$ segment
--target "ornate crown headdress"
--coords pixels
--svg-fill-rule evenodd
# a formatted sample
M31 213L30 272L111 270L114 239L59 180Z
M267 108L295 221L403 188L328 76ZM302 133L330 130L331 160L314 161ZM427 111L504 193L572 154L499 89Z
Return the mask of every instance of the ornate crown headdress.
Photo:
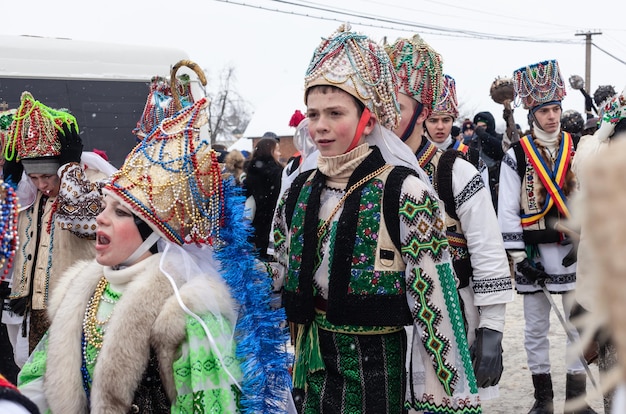
M560 101L566 96L566 88L560 72L559 66L557 60L548 60L534 64L519 68L513 72L513 76L515 96L514 102L515 106L520 106L520 100L525 109L531 109L539 105L555 101Z
M398 125L400 112L397 98L398 84L395 72L387 55L382 47L364 35L351 32L349 23L341 26L328 38L324 38L314 53L305 75L305 91L312 86L321 85L330 85L338 87L359 99L376 117L383 126L391 129Z
M34 99L30 92L24 91L21 96L21 102L13 118L5 148L5 158L11 160L17 155L17 159L47 157L54 157L59 155L61 146L57 136L57 131L62 131L63 123L78 125L75 117L67 112L53 109Z
M396 40L394 44L386 47L387 52L391 59L400 83L400 92L412 97L421 103L429 112L434 109L443 87L443 62L440 54L430 47L418 34L409 39L401 38Z
M206 98L202 98L192 105L179 112L174 116L165 120L134 148L120 169L104 189L116 195L130 208L164 238L179 245L190 243L212 244L218 241L221 215L223 206L223 192L221 176L216 152L211 149L209 142L200 138L199 128L207 122L206 108L208 104Z
M455 119L457 118L459 114L457 97L455 79L448 75L444 75L444 79L442 91L436 104L431 116L450 116Z

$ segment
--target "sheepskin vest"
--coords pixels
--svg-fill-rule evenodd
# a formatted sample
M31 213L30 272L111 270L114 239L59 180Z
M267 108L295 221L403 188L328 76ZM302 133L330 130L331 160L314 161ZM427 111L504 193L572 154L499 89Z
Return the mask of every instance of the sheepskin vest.
M178 304L169 281L159 270L160 254L156 254L130 267L118 271L136 272L112 313L94 371L90 407L83 387L81 372L81 340L84 312L100 278L113 270L102 266L93 261L78 262L65 273L51 297L48 311L51 322L49 331L47 365L44 380L44 391L52 413L116 413L139 412L149 408L140 405L146 403L155 404L155 400L163 398L157 404L168 404L177 397L172 368L178 350L186 335L186 316ZM180 287L180 294L184 302L190 309L199 314L207 313L206 297L215 297L219 303L214 304L222 314L233 317L235 306L225 283L196 277Z

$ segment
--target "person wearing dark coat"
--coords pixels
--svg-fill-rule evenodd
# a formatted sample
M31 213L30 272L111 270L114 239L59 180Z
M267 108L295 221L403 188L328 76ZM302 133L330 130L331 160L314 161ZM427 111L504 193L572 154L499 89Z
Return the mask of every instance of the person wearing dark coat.
M275 208L280 191L283 166L279 162L280 157L279 142L274 138L263 138L257 144L247 167L246 178L244 185L246 192L246 197L254 197L255 211L252 221L254 232L252 241L261 259L270 260L267 250L269 246L269 236Z
M473 120L475 126L476 146L479 151L480 157L487 166L489 179L489 186L495 208L497 209L497 199L498 191L497 191L499 176L500 163L504 154L502 146L503 135L495 131L495 120L493 116L490 112L484 111L476 114Z

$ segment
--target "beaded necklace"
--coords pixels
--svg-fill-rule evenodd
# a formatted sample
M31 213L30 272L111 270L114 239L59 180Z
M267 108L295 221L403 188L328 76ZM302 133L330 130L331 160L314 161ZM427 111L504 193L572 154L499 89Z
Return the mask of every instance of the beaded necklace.
M4 281L7 277L13 265L13 261L18 241L18 236L17 227L19 206L17 197L14 189L8 184L2 181L0 185L0 193L3 196L0 214L0 267L5 269L0 277L0 281Z
M83 323L83 332L85 340L83 350L85 354L86 363L94 364L102 345L104 335L106 331L106 324L110 321L113 311L110 312L103 321L99 320L97 316L101 301L115 305L119 299L121 294L110 291L109 282L102 276L87 306ZM95 353L88 353L90 346Z
M82 360L81 371L83 379L83 387L89 398L93 371L98 356L102 346L107 324L110 321L114 308L102 321L97 318L101 302L104 302L114 306L119 300L122 294L111 290L110 284L103 275L99 281L94 292L89 301L85 311L82 328Z

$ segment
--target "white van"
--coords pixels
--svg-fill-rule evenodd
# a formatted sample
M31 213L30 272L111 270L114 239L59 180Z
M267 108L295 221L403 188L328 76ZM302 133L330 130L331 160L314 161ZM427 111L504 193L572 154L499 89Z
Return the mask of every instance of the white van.
M126 156L136 143L136 137L131 131L136 127L145 105L149 90L150 79L157 75L169 78L170 67L182 59L190 59L185 51L172 48L140 46L26 36L0 36L0 109L13 109L19 107L22 91L30 91L33 97L48 106L57 109L66 108L77 118L85 150L99 149L106 151L110 162L119 168Z

